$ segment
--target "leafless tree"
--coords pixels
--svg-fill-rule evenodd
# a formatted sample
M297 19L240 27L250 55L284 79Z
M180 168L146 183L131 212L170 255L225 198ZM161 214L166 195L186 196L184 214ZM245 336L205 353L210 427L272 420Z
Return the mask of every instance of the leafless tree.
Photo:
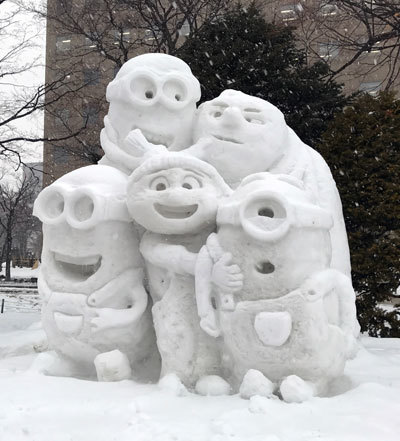
M229 0L75 0L49 0L46 7L40 8L31 5L29 10L50 23L49 29L47 53L50 61L47 65L47 80L52 82L68 71L61 79L64 85L77 91L53 102L49 101L50 93L46 94L47 133L55 133L57 137L46 144L55 155L60 155L60 163L69 161L62 155L72 156L78 167L84 162L97 162L102 153L99 144L99 133L102 126L102 118L106 113L105 89L108 82L113 79L121 65L135 55L146 52L159 52L174 54L187 35L194 34L200 30L205 20L211 20L223 13L229 6ZM83 121L86 129L76 134ZM68 142L63 137L72 136Z
M382 88L387 90L399 85L400 79L400 6L398 0L326 0L306 3L297 12L296 20L292 23L297 26L298 36L312 59L316 57L324 58L330 66L330 78L341 79L347 74L363 77L372 76L379 71L382 79ZM340 51L340 58L334 55Z
M36 116L39 120L45 108L73 94L82 89L83 85L76 86L71 84L67 84L66 79L72 72L68 71L60 72L48 82L32 86L28 85L23 81L33 81L33 79L21 79L21 75L31 74L34 78L40 66L40 55L32 57L31 53L38 53L37 40L40 24L34 26L26 15L26 10L20 5L14 4L10 5L0 0L0 159L13 162L17 167L27 161L22 152L29 150L31 145L40 143L48 139L42 132L34 127L29 129L29 118ZM60 140L66 139L79 134L84 129L84 123L71 133L67 133L55 137Z
M0 233L3 237L2 256L5 260L6 266L6 280L10 280L11 274L11 261L12 257L13 243L18 235L18 232L27 237L32 229L34 228L32 215L31 214L33 201L37 185L37 178L32 174L25 174L12 180L7 180L1 179L0 184ZM6 171L3 169L0 176L4 178Z

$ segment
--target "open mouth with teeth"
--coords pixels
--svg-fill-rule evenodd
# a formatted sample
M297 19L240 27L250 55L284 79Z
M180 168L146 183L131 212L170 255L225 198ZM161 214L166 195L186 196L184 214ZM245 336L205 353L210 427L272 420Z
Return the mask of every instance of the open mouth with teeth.
M156 203L154 206L155 210L162 216L169 219L183 219L191 217L197 210L198 206L197 204L193 205L179 206L168 206Z
M238 144L243 144L243 143L233 138L228 137L224 137L220 135L211 135L215 138L221 141L233 143Z
M54 252L53 255L54 261L57 268L67 279L72 280L78 282L84 281L95 274L98 270L101 264L102 259L101 255L83 256L78 257L74 256L65 255L60 253Z
M161 145L159 144L166 146L167 148L171 145L173 141L173 137L171 136L163 135L153 132L146 130L144 130L139 127L133 127L133 129L140 129L143 135L149 143L151 143L157 145Z

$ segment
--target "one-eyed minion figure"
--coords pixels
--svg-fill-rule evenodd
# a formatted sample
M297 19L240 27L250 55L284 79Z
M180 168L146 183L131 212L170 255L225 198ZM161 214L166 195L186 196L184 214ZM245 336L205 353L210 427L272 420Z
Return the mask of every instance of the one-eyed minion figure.
M196 296L202 329L215 337L222 335L225 373L236 389L249 369L257 369L272 381L281 386L281 393L287 392L288 384L284 379L295 374L303 381L312 382L315 394L321 391L327 380L342 374L345 362L354 348L358 327L355 308L355 297L350 279L340 272L329 268L331 253L329 231L333 223L330 213L316 205L308 193L304 191L301 182L290 176L261 173L247 177L229 199L221 201L217 216L217 233L211 235L199 255L196 274ZM230 253L232 260L241 270L242 289L233 291L234 278L231 283L233 289L218 290L210 281L210 274L215 271L216 262L223 253ZM221 271L221 277L227 276Z
M121 172L108 166L94 165L76 170L60 178L41 192L34 204L34 213L43 223L43 246L41 272L39 279L39 291L43 299L42 320L50 345L72 370L74 374L89 377L95 374L94 361L97 355L117 349L128 357L134 378L157 379L159 363L151 317L149 299L143 285L143 262L140 255L138 237L126 207L126 193L127 177ZM156 371L150 374L149 360Z

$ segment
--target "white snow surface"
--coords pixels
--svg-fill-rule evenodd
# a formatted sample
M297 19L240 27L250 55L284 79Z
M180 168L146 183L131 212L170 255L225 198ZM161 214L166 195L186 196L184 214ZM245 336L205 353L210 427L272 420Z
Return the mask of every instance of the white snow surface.
M361 347L355 359L347 363L344 377L338 378L332 387L330 397L315 397L304 403L286 403L276 397L270 398L255 396L248 401L236 395L212 397L193 394L174 394L156 384L140 384L127 380L112 383L88 381L78 379L46 376L41 373L35 360L51 353L37 353L45 348L39 323L30 324L34 316L30 314L10 313L0 315L0 440L5 441L170 441L379 441L398 441L400 430L400 339L377 339L365 337L361 339Z

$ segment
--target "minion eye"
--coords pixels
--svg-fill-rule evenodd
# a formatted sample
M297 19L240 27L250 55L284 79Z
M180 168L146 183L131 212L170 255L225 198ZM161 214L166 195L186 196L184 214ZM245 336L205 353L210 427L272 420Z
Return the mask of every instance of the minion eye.
M192 176L186 176L183 182L182 187L189 190L201 188L202 186L201 182L196 178Z
M163 92L166 97L170 100L174 102L186 101L188 94L187 89L184 83L178 79L171 79L166 81L163 87Z
M169 186L167 179L161 176L156 178L151 182L150 187L150 189L157 191L162 191L166 190Z
M94 210L94 204L93 199L86 195L83 195L77 199L74 204L73 209L73 213L75 218L80 222L86 221L92 217Z
M64 198L59 192L55 191L50 195L47 198L44 202L44 209L48 218L53 219L57 218L58 217L63 213L64 209Z
M273 195L259 194L256 196L250 197L247 202L243 207L241 215L241 223L246 232L253 237L263 240L274 237L280 231L284 229L284 225L287 225L287 214L285 206L280 199ZM267 274L271 266L267 265L264 265L256 271Z
M156 95L157 89L156 85L151 77L143 74L135 77L130 84L131 91L134 97L142 101L149 101L153 99Z

